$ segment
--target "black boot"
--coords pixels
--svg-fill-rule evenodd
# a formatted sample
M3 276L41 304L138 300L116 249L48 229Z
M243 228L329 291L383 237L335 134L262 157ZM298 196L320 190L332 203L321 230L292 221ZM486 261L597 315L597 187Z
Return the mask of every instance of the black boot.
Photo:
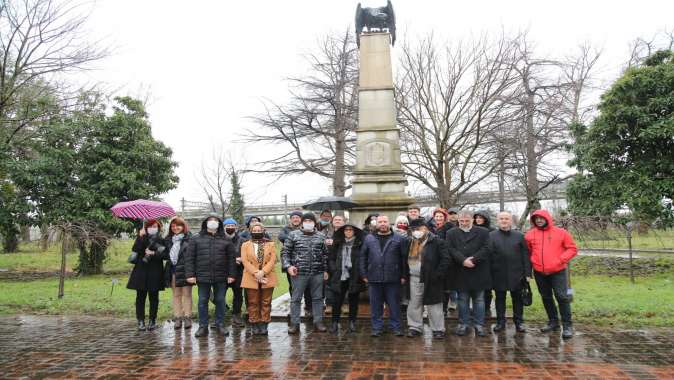
M334 334L338 334L339 330L339 322L333 321L331 327L330 332Z
M220 336L228 336L229 334L228 330L226 329L224 325L220 324L219 323L216 327L216 330Z
M518 333L524 333L526 332L526 328L523 323L520 323L515 325L516 331Z
M356 328L356 324L355 320L350 320L349 323L348 328L348 332L353 333L354 333L358 330Z
M192 321L191 317L184 317L184 329L191 329L192 325Z
M565 339L570 339L572 338L574 333L573 331L573 327L570 325L564 325L562 331L562 338Z
M150 319L147 328L147 330L150 331L154 330L157 327L155 319Z
M174 320L174 329L178 330L182 328L183 322L183 318L181 317L175 317Z
M260 335L264 335L264 336L268 335L268 323L264 322L260 324Z
M497 320L497 322L495 326L493 327L493 331L497 333L500 332L504 331L506 329L506 325L505 321L501 320Z
M208 335L209 333L208 326L201 326L201 324L195 334L195 337L203 337Z
M146 330L146 326L144 320L138 320L138 330L140 331L144 331Z
M559 331L560 327L558 322L556 321L549 321L547 325L540 329L541 332L543 333L547 333L553 331Z

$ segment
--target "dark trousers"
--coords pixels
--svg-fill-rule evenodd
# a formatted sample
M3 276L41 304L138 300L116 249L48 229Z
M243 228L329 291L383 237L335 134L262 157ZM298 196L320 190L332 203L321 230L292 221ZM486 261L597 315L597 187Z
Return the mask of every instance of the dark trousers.
M567 291L567 284L566 269L559 272L547 275L539 272L534 271L534 277L547 314L549 322L559 324L560 314L562 322L564 326L570 326L572 322L570 300ZM555 301L556 300L559 307L559 315Z
M243 291L240 285L240 280L235 282L227 285L227 290L231 288L233 295L233 302L232 315L240 315L242 311L243 299ZM226 291L225 293L225 299L226 297Z
M489 290L485 290L484 298L485 308L485 317L490 318L491 316L491 306L493 298L493 290L491 289L487 289Z
M384 302L387 304L389 312L389 326L392 331L399 331L401 328L400 291L401 285L399 282L387 283L373 283L369 282L368 287L370 300L372 329L380 332L383 328L383 312Z
M510 291L513 308L513 320L516 325L523 324L523 313L524 307L522 301L522 297L521 290ZM506 295L507 291L495 291L495 303L497 318L497 323L505 323L506 319Z
M158 311L159 295L159 291L136 290L136 298L135 302L136 312L136 316L137 320L145 320L145 300L149 297L150 304L149 315L150 320L156 321Z
M341 281L340 286L339 292L333 292L332 307L332 322L339 322L340 318L341 310L343 304L346 297L348 297L349 309L349 320L355 321L357 316L358 311L359 297L359 293L349 293L349 280Z
M197 282L198 292L198 310L200 327L207 327L209 322L208 307L209 299L212 291L214 295L214 302L216 306L215 315L216 325L224 326L225 302L225 292L227 287L227 283L201 283Z
M304 307L305 311L307 311L311 312L312 310L312 300L311 291L310 287L307 287L304 292ZM289 294L293 295L293 288L292 284L291 277L287 272L286 274L289 286Z

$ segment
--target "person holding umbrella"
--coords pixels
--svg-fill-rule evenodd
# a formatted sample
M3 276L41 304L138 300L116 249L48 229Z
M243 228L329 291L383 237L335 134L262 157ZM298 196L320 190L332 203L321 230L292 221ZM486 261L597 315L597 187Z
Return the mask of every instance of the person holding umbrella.
M132 253L134 267L131 273L126 288L136 290L136 298L135 305L138 324L138 330L152 330L156 328L156 321L158 309L159 297L159 291L164 290L165 284L163 262L166 250L161 234L161 224L158 220L151 219L144 223L143 230L136 239L132 248L133 254ZM146 328L145 323L145 303L148 296L150 301L149 318L149 322Z

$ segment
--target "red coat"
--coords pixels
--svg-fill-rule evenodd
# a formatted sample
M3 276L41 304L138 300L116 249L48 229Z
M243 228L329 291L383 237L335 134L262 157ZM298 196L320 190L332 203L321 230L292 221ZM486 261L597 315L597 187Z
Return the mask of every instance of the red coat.
M526 233L525 237L528 247L532 266L535 271L547 274L555 273L564 270L571 259L577 255L577 247L570 233L564 229L555 226L551 216L546 210L536 210L531 216L532 228ZM542 229L536 227L533 220L535 216L541 216L547 220L547 225Z

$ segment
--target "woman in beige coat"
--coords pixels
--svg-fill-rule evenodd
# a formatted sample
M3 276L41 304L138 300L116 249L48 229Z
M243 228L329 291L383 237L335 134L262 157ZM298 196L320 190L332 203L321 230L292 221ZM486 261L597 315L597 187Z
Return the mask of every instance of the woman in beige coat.
M271 319L271 304L273 292L277 279L274 269L277 258L275 244L265 237L264 227L260 222L255 222L250 225L251 240L244 242L241 247L241 259L244 269L241 285L246 291L247 307L249 321L254 335L267 335L267 326Z

